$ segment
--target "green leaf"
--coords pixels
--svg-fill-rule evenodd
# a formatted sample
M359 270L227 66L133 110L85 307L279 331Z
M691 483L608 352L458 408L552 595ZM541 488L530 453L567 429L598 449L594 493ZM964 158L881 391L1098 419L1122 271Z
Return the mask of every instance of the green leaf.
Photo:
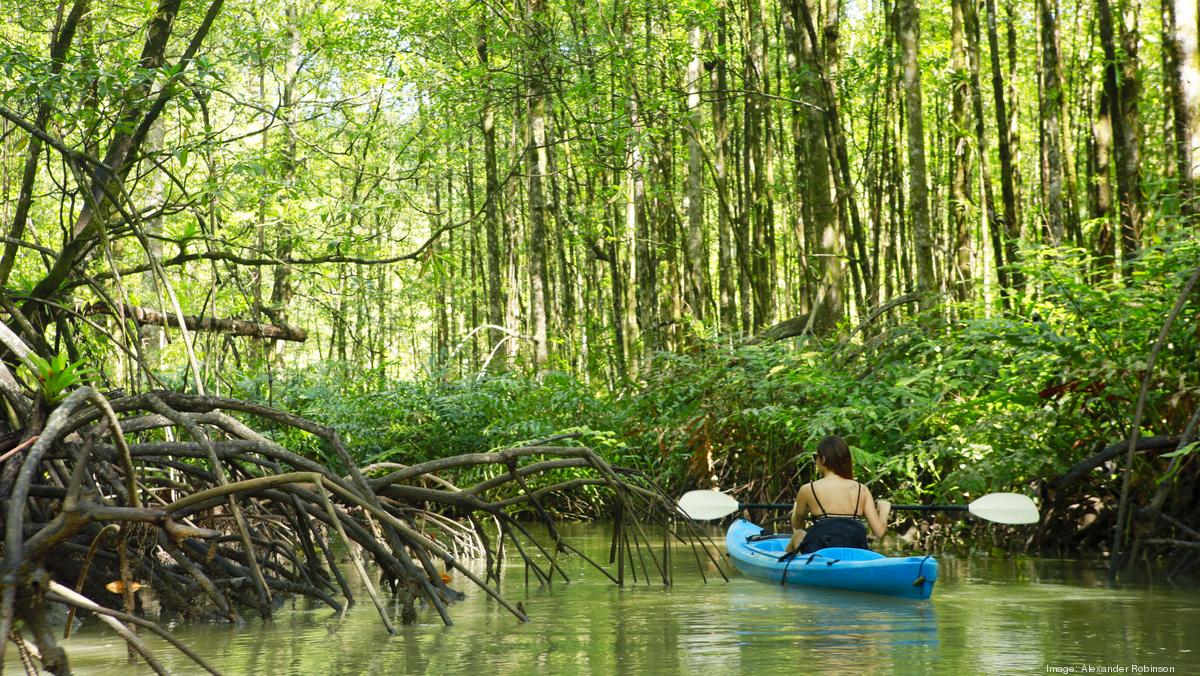
M1162 454L1158 457L1165 458L1171 458L1187 456L1196 451L1200 446L1200 442L1194 442L1172 452Z

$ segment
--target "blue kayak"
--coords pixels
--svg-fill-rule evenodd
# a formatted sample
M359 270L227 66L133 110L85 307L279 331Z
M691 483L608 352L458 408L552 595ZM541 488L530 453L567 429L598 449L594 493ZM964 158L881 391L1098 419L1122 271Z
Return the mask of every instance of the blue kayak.
M850 548L826 548L811 554L799 554L788 560L782 560L790 535L783 534L761 537L762 527L739 518L730 525L726 538L727 550L736 567L748 576L784 584L827 588L887 595L920 600L931 596L938 574L938 562L931 556L887 557L869 550Z

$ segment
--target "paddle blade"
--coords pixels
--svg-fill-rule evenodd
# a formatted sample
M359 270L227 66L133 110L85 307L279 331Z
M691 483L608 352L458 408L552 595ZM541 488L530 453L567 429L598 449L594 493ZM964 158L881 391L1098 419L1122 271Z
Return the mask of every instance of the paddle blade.
M738 510L739 505L738 501L730 496L715 490L694 490L684 494L678 501L678 507L680 511L690 518L696 520L711 520L721 518Z
M1037 523L1040 519L1040 515L1032 499L1025 495L1013 493L992 493L984 496L970 503L968 507L970 513L982 519L1004 524L1026 524Z

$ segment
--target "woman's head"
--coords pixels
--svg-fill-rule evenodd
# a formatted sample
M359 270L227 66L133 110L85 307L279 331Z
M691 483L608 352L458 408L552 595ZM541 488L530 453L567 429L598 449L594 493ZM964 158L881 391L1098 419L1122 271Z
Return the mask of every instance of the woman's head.
M853 479L853 466L851 454L848 446L842 438L835 435L824 437L817 445L817 460L825 467L842 477L848 479Z

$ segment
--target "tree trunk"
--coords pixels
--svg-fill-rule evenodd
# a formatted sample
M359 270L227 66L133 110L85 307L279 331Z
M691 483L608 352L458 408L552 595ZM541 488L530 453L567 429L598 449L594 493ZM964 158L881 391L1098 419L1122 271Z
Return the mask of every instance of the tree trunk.
M607 264L611 280L611 320L613 332L613 353L615 357L614 369L624 375L627 371L627 356L629 349L625 320L625 284L623 268L620 261L620 253L623 248L619 245L622 228L622 219L617 203L613 202L611 206L604 209L603 216L605 222L606 242L596 244L597 256ZM600 176L602 193L609 193L609 171L603 169ZM613 183L620 183L619 176Z
M993 84L996 95L997 124L1001 141L1002 189L1005 206L1005 262L1010 268L1012 287L1018 293L1024 290L1024 275L1018 266L1020 261L1018 249L1022 232L1021 202L1020 198L1021 178L1017 172L1019 143L1018 108L1016 78L1017 58L1016 35L1014 24L1014 0L1005 0L1006 49L1008 61L1007 109L1005 109L1005 90L1001 73L996 32L996 14L992 0L987 0L989 4L989 27L993 66Z
M1190 217L1200 214L1200 46L1197 4L1194 0L1168 0L1172 7L1172 33L1170 43L1176 66L1173 107L1175 114L1176 155L1179 166L1179 176L1183 189L1184 213Z
M435 372L448 372L447 358L449 353L449 318L450 310L447 299L447 291L451 281L449 272L452 268L452 264L443 266L443 262L449 262L451 253L442 238L430 248L435 270L432 276L433 284L433 310L435 315L434 332L432 339L432 355ZM433 184L433 230L438 231L442 226L442 206L440 181L436 177L431 180Z
M1040 78L1042 95L1040 109L1042 136L1042 173L1046 234L1051 245L1058 246L1064 242L1065 220L1063 197L1064 184L1063 169L1061 116L1063 93L1059 72L1059 60L1057 18L1057 7L1049 4L1057 0L1038 0L1039 4L1041 52L1041 69Z
M700 322L704 320L709 302L708 260L705 245L704 229L703 152L700 135L702 128L701 97L700 93L702 76L701 29L699 25L693 25L689 31L689 45L692 55L686 74L687 105L689 129L688 142L687 213L688 222L685 247L686 283L686 303L690 315Z
M683 278L680 255L686 243L684 236L681 232L682 224L677 217L673 175L673 134L664 132L657 145L656 160L658 188L655 192L655 228L652 238L655 260L665 267L665 288L658 293L660 299L659 314L661 327L658 332L657 345L662 349L673 351L678 349L683 307ZM662 129L663 123L659 122L655 126Z
M1140 241L1143 197L1140 182L1140 169L1141 161L1140 146L1141 128L1138 107L1140 92L1140 80L1138 72L1138 7L1135 0L1118 0L1118 7L1122 20L1121 38L1123 59L1121 63L1120 98L1120 108L1125 137L1119 143L1116 158L1118 194L1121 210L1121 233L1123 260L1129 262L1140 247Z
M761 0L748 0L747 5L747 33L744 48L743 74L746 91L743 121L743 169L745 185L745 218L747 254L744 259L748 266L748 285L752 298L751 326L754 331L765 325L772 311L771 282L767 279L769 255L767 248L767 234L772 207L766 184L766 158L764 154L766 110L766 47L764 43Z
M266 242L268 194L262 190L256 201L256 223L254 227L255 246L257 250L263 252L267 251ZM264 290L264 269L254 269L251 284L251 318L255 321L261 321L265 315ZM270 70L261 39L256 41L255 48L259 56L257 62L257 94L261 100L267 100L267 74ZM265 157L269 155L272 139L268 111L263 109L255 117L255 123L264 128L260 138L259 152ZM252 354L256 360L265 360L269 350L269 345L256 345Z
M938 287L934 270L932 233L930 223L920 73L918 57L919 17L916 0L901 0L897 5L898 19L898 41L902 52L903 78L905 93L905 113L908 137L909 205L911 210L917 272L917 290L923 296L919 307L923 310L932 306L932 291Z
M563 212L560 179L561 175L557 155L548 149L554 147L556 127L549 127L546 134L547 160L547 180L549 184L549 198L548 215L554 227L548 233L548 250L554 254L552 259L548 258L548 265L546 281L548 316L548 331L560 339L558 354L566 363L571 363L576 342L574 338L574 312L570 278L563 234L570 222L570 215ZM561 132L564 138L569 138L569 131L565 129Z
M818 75L820 90L819 104L823 111L825 144L833 152L826 152L830 160L829 170L832 177L839 211L838 220L843 236L834 243L835 264L839 266L847 251L851 252L849 265L856 301L860 312L866 312L874 291L874 271L866 247L866 238L855 195L845 134L839 110L839 103L830 78L824 73L837 73L836 64L839 58L836 53L838 30L829 24L837 22L827 17L824 32L826 47L825 53L813 52L815 71ZM823 321L841 320L845 312L843 298L846 294L842 291L832 301L836 304L832 309L836 317L824 316ZM805 4L800 4L810 42L816 42L816 35L812 18ZM828 11L836 11L837 3L832 1ZM842 273L838 270L838 284L842 285L840 278Z
M532 53L528 87L529 146L526 164L528 173L528 201L530 232L529 260L530 272L530 303L535 347L534 362L539 373L545 368L548 360L547 329L547 281L548 277L547 250L545 178L548 172L547 147L547 123L546 98L548 73L546 52L549 48L546 24L546 0L530 0L528 4L530 46Z
M1136 68L1135 56L1127 53L1124 60L1118 55L1112 9L1108 0L1098 0L1097 12L1101 43L1105 56L1103 83L1111 121L1113 156L1115 167L1123 260L1128 262L1137 248L1137 233L1140 203L1140 189L1138 185L1138 145L1136 127L1136 78L1129 80L1130 61L1134 61L1132 67ZM1122 266L1123 276L1128 274L1127 266ZM1128 97L1133 97L1132 107L1129 104ZM1128 116L1132 108L1134 117Z
M971 248L970 213L973 209L970 186L971 164L967 102L970 82L964 32L966 5L969 0L951 0L951 132L949 136L949 153L951 182L948 207L950 218L951 251L953 263L950 267L951 287L957 300L964 301L969 296L971 275Z
M526 333L522 328L522 287L520 271L520 253L518 244L523 240L522 223L518 216L518 205L517 194L519 185L519 181L508 181L505 185L505 203L508 207L503 214L507 226L503 230L504 238L504 247L505 326L511 334ZM523 160L522 155L528 154L523 146L526 105L517 100L514 104L510 137L509 160L511 164ZM510 362L517 356L520 344L517 340L511 339L506 342L506 357Z
M968 57L970 70L970 84L976 144L977 143L984 208L984 221L987 225L992 247L998 281L1004 306L1008 306L1007 291L1009 287L1008 271L1004 266L1002 236L1004 225L997 212L991 175L989 145L985 123L981 78L981 32L978 3L969 2L966 6L966 25ZM981 252L981 258L987 254Z
M1095 247L1096 263L1095 268L1098 276L1110 271L1115 258L1115 242L1113 229L1111 164L1112 144L1112 122L1110 112L1110 99L1102 94L1097 118L1093 125L1092 141L1089 160L1091 178L1089 185L1090 216L1097 222Z
M789 280L789 285L796 297L794 312L812 312L812 290L815 286L807 252L811 237L805 236L804 229L809 222L805 211L809 205L808 198L805 194L805 145L803 106L802 98L804 69L801 43L803 26L799 8L799 0L785 0L782 21L787 68L788 103L792 157L790 181L793 187L788 212L789 228L792 232L796 248L796 265L785 268L789 270L794 267L798 273L795 281Z
M793 49L800 59L793 73L798 104L793 126L794 153L798 186L803 186L804 198L802 212L805 224L806 263L810 285L807 304L814 314L813 325L816 331L829 331L845 316L845 289L842 256L843 252L836 207L832 194L830 153L827 143L824 115L826 101L818 75L821 69L815 31L806 0L791 0L790 9L796 26Z
M839 0L829 0L823 31L826 46L823 52L814 51L816 70L819 79L827 148L831 163L830 170L836 195L839 212L838 219L843 236L838 245L838 258L844 258L849 250L849 266L859 311L865 313L874 288L874 273L866 246L866 237L855 195L845 134L839 110L840 106L832 81L838 70ZM811 41L815 41L815 31L811 16L805 11L805 25Z
M646 227L644 174L645 161L641 143L644 127L639 114L639 106L635 95L628 100L631 129L628 150L628 163L625 228L627 240L630 244L627 302L628 324L630 328L631 350L641 339L644 349L648 349L652 339L650 332L654 323L656 296L654 292L654 279L651 272L649 241Z
M728 91L727 61L724 57L727 47L727 33L725 9L722 4L718 20L717 43L717 58L713 75L715 93L712 106L713 128L715 143L714 173L717 192L722 203L718 213L718 280L719 294L718 307L722 328L726 331L732 332L738 329L737 294L734 272L733 237L731 227L728 181L729 132L727 107Z
M279 114L282 120L285 138L281 161L280 178L281 192L285 199L297 197L296 186L296 175L298 163L297 148L297 86L301 64L302 38L299 25L300 17L295 3L289 2L285 9L285 21L288 44L288 55L285 62ZM264 308L264 312L275 324L287 324L289 319L289 307L293 292L291 276L292 269L290 264L284 263L275 267L269 308ZM280 223L275 244L275 257L283 262L290 258L295 246L295 224L285 220ZM282 360L283 344L276 342L270 351L274 360Z
M485 192L484 201L487 276L488 322L496 326L505 326L502 277L503 246L498 202L500 198L500 183L498 178L494 114L491 103L488 45L488 28L485 21L480 27L477 48L478 57L484 73L486 91L481 120L484 152ZM493 345L504 338L503 332L493 331L491 341ZM504 364L503 360L492 360L499 367Z
M149 168L147 173L150 177L149 199L152 215L146 218L144 224L144 232L146 239L147 256L161 261L163 246L163 218L162 211L165 199L165 175L160 171L156 172ZM141 343L141 356L145 368L152 373L158 369L161 348L164 344L164 335L160 326L148 322L139 326L139 339ZM160 119L151 128L146 141L148 153L154 155L162 150L165 137L164 123ZM142 278L142 292L145 298L160 298L158 277L152 271Z
M486 291L486 276L485 265L480 249L480 223L474 222L469 230L469 260L467 281L469 292L469 325L472 329L487 321L481 317L480 298ZM466 145L468 154L464 184L467 197L467 201L465 213L470 217L476 213L476 187L475 165L471 155L472 145L469 139ZM482 362L482 352L489 350L486 334L477 334L471 341L470 369L477 372Z

